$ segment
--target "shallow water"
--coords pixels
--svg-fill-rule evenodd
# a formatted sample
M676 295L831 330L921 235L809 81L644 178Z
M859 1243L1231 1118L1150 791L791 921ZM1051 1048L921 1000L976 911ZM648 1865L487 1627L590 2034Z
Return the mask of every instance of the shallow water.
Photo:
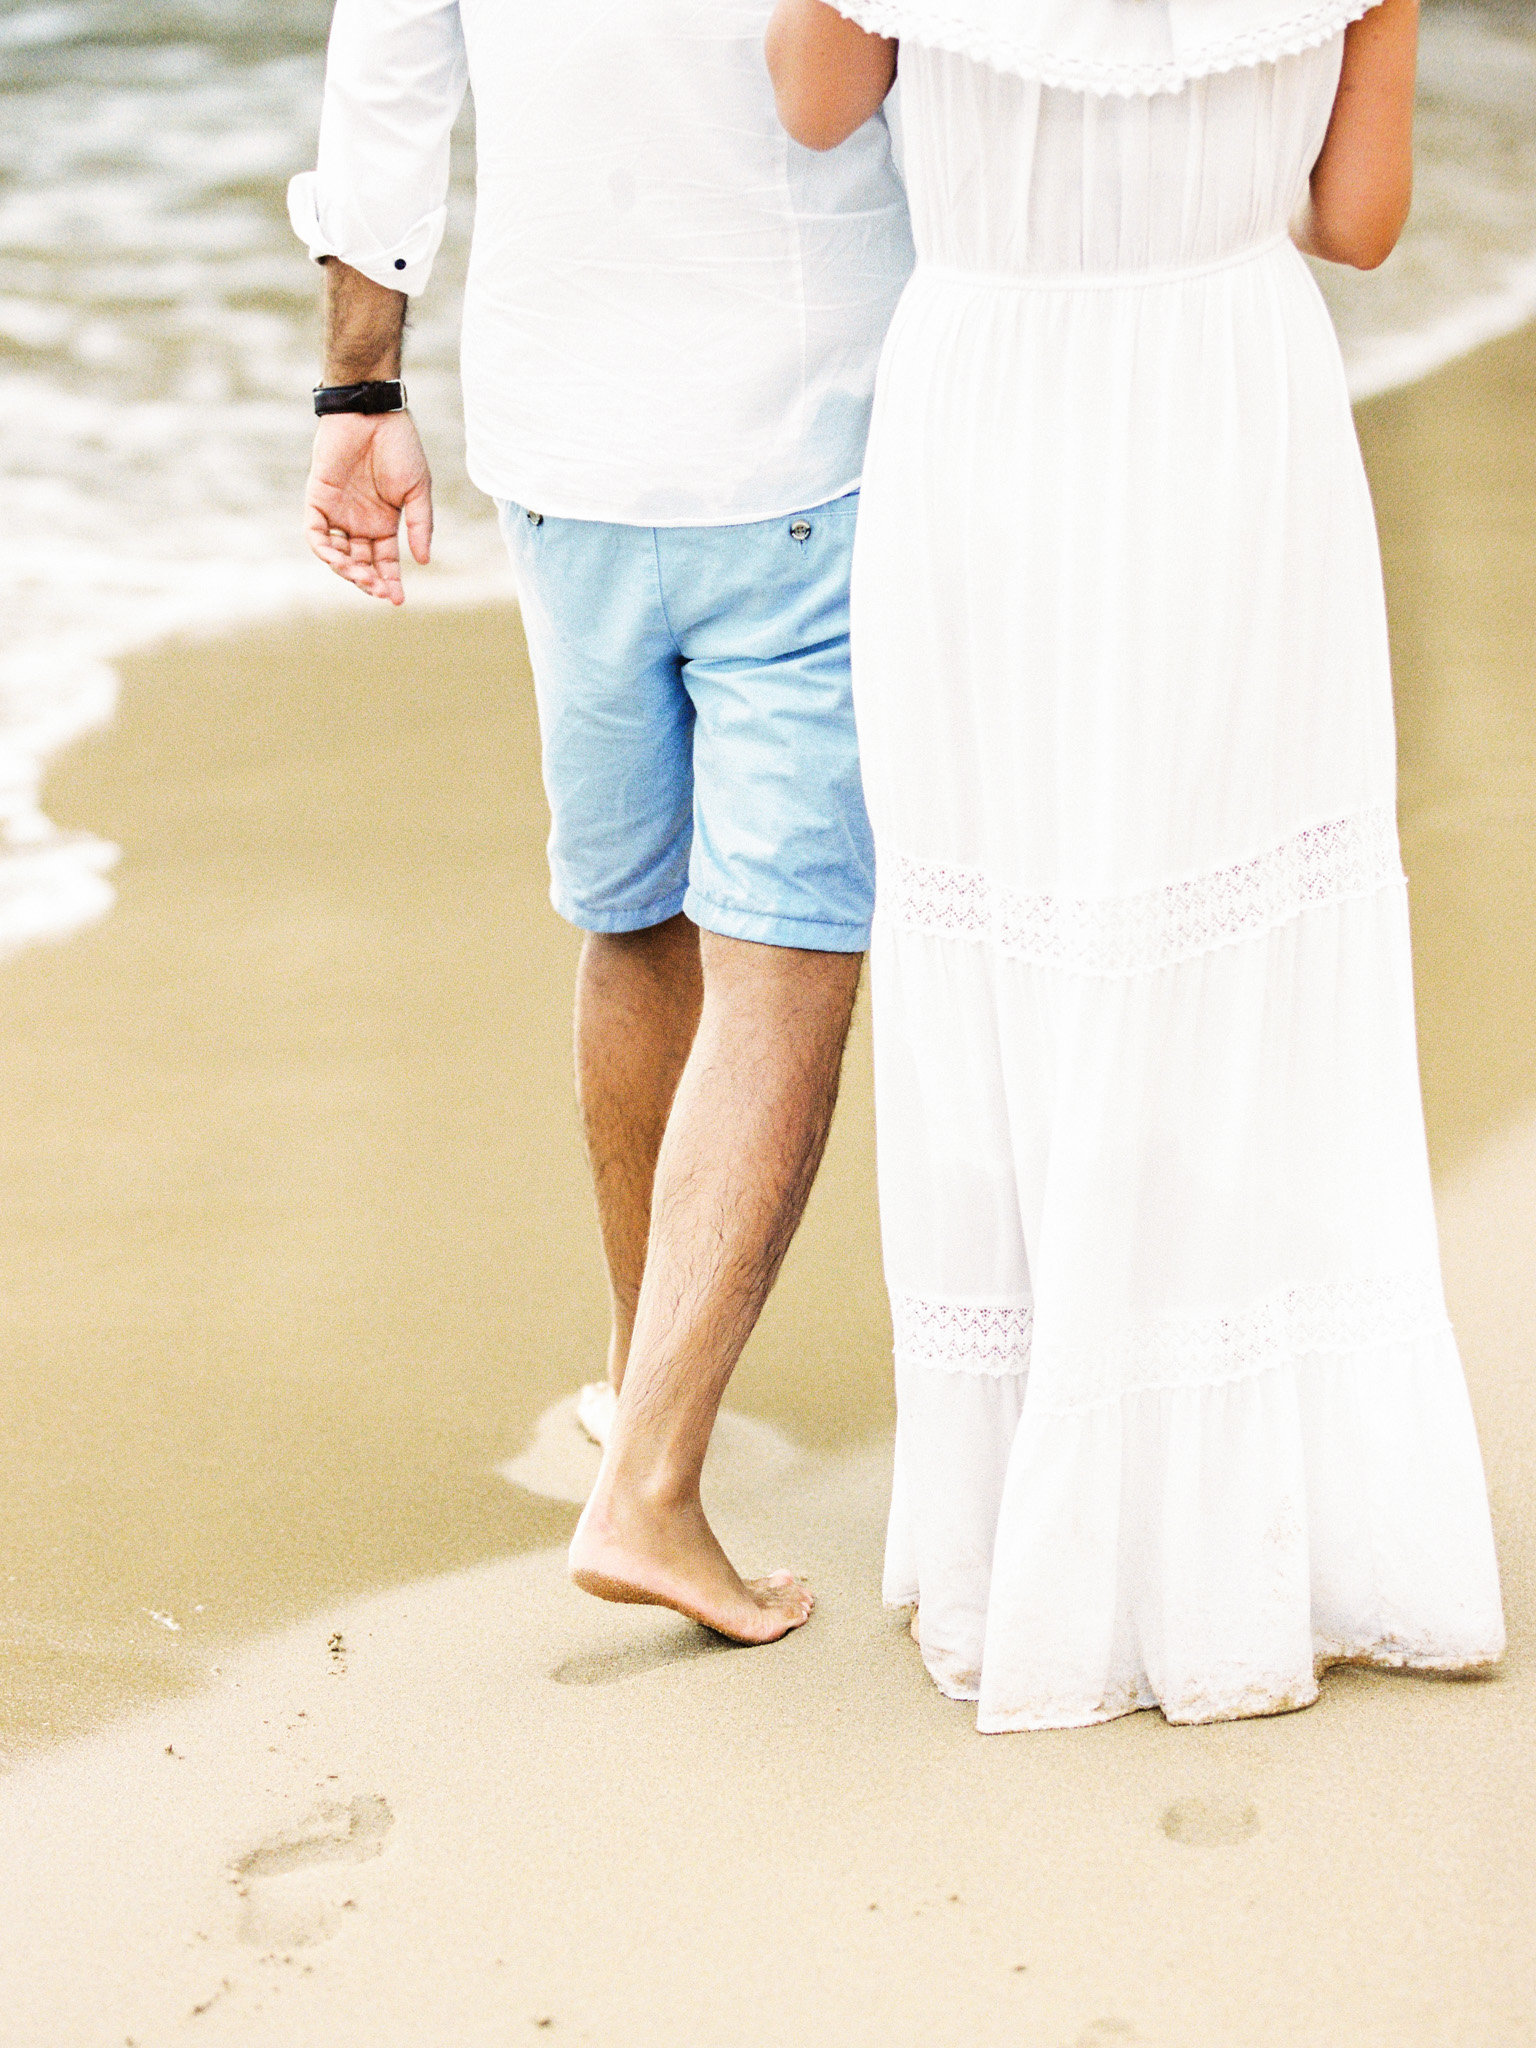
M298 503L312 425L305 401L317 360L317 275L286 223L285 182L313 159L329 8L324 0L269 0L259 11L228 1L0 0L0 472L5 478L8 541L0 568L0 952L96 916L111 903L110 848L84 834L59 842L36 806L40 763L73 734L110 715L116 687L113 656L172 630L310 602L352 601L309 561L298 536ZM1418 200L1401 249L1373 276L1324 275L1358 396L1404 382L1536 312L1536 9L1526 0L1459 0L1425 14ZM414 309L407 367L412 399L433 456L440 515L436 567L414 587L456 597L506 585L491 509L463 475L456 369L457 311L472 218L473 122L467 114L457 135L447 235L431 287Z

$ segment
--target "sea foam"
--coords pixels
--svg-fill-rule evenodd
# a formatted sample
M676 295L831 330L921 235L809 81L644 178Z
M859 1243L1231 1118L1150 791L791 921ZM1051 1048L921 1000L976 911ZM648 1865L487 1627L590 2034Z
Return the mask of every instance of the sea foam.
M98 917L112 902L112 847L89 832L57 832L39 803L48 758L113 713L118 656L161 638L314 605L366 603L307 557L298 528L318 339L317 275L286 224L285 181L314 158L329 0L142 0L129 12L110 0L7 6L0 0L0 63L8 93L0 141L0 461L9 541L0 566L0 953ZM1416 212L1398 252L1367 278L1319 266L1357 398L1410 380L1536 315L1536 27L1511 0L1460 1L1424 12ZM511 591L491 510L464 476L457 380L457 315L473 208L473 139L467 120L456 136L447 234L430 289L413 308L407 379L435 472L438 524L432 570L410 577L412 603L477 601Z

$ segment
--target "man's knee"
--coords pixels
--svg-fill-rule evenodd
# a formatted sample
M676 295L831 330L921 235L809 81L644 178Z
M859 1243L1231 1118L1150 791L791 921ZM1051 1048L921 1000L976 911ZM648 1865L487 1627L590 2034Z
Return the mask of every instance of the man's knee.
M656 924L633 930L614 932L586 931L582 948L584 964L611 968L620 972L627 968L653 972L679 968L695 978L699 970L700 935L696 926L681 912Z
M700 933L700 953L706 1001L727 1007L739 1007L756 1018L770 1012L782 1018L786 1029L798 1018L819 1037L829 1028L845 1035L860 981L864 954L795 948L738 939L705 930Z
M681 914L658 925L627 933L587 933L576 977L575 1026L579 1066L594 1057L617 1062L627 1070L651 1062L672 1070L691 1044L704 998L698 930Z
M588 929L584 930L584 942L589 948L611 949L616 953L638 953L667 948L684 940L697 940L697 930L683 913L679 912L660 921L635 928L609 931Z

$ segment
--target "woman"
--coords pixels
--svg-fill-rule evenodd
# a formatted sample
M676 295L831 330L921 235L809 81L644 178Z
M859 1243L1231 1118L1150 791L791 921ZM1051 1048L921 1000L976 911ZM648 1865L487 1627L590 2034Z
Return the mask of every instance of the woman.
M1389 253L1409 206L1415 0L848 0L780 0L768 42L782 119L800 142L831 148L881 104L901 51L907 167L919 260L883 354L854 565L854 688L879 871L874 973L882 1215L895 1330L899 1419L885 1596L919 1605L914 1634L941 1690L978 1703L981 1730L1083 1725L1155 1703L1177 1722L1269 1713L1308 1704L1329 1661L1466 1670L1498 1658L1504 1634L1481 1462L1440 1281L1418 1088L1405 893L1396 844L1391 686L1375 529L1333 330L1298 248L1368 267Z

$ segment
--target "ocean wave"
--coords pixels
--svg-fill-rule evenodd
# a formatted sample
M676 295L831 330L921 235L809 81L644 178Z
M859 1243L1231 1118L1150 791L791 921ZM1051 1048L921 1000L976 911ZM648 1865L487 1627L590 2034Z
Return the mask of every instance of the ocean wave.
M329 0L137 0L0 0L0 454L12 534L0 568L0 952L75 928L110 906L112 848L90 835L57 832L39 800L47 761L61 746L112 717L120 655L159 639L307 606L363 602L307 557L298 529L318 335L317 275L286 225L286 177L313 159ZM1357 398L1415 379L1536 314L1536 22L1518 0L1459 0L1424 13L1415 215L1397 253L1368 278L1319 267ZM457 132L448 228L430 292L414 307L407 378L434 467L439 520L433 569L411 578L412 602L469 603L510 589L491 510L464 476L457 380L457 313L473 210L472 130Z
M1536 319L1536 260L1509 265L1502 282L1459 301L1435 317L1404 330L1365 336L1358 342L1348 366L1350 395L1357 403L1425 378L1441 367Z

